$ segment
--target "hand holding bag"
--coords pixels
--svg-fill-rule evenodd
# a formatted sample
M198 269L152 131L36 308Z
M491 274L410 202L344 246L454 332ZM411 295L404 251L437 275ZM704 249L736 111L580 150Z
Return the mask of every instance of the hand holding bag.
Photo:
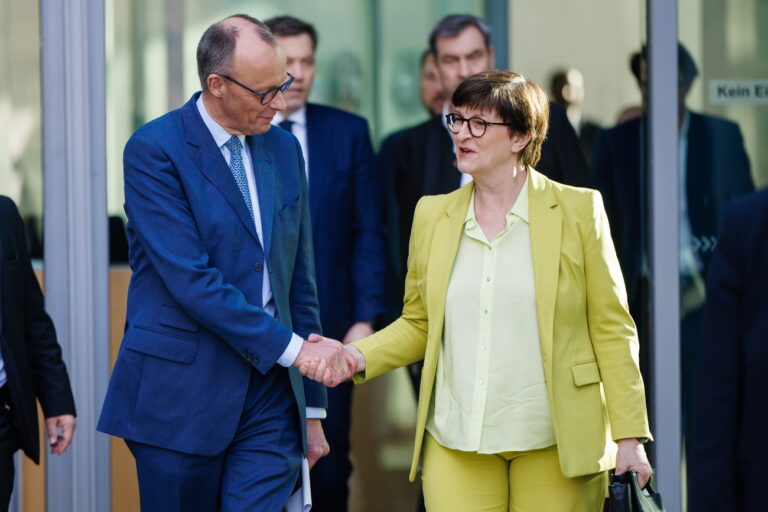
M607 499L606 497L604 512L664 512L660 494L656 491L655 480L652 474L645 488L641 489L635 472L628 472L617 476L611 470Z

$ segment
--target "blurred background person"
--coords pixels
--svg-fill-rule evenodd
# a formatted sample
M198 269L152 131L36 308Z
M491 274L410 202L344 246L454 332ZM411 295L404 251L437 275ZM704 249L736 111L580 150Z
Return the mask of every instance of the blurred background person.
M446 119L456 145L459 169L473 176L473 182L450 194L421 199L414 217L403 316L377 334L345 347L356 356L360 382L424 357L414 456L410 476L413 480L423 451L422 478L428 511L547 510L595 511L602 508L607 483L606 471L616 466L616 472L637 471L642 486L652 473L641 440L650 438L642 380L637 363L638 341L599 192L555 183L534 170L547 129L548 103L544 90L519 75L505 71L487 71L464 80L452 96L453 109ZM318 365L304 364L300 370L311 378L327 380Z
M420 93L422 103L430 116L434 116L441 114L446 98L441 82L440 82L434 56L430 50L426 49L422 54L421 58L420 81Z
M52 321L44 309L44 299L30 260L26 242L24 225L15 204L8 197L0 196L0 510L8 510L14 483L14 454L20 447L30 459L39 465L40 455L37 400L41 405L46 424L44 433L50 445L52 454L62 455L71 443L76 423L74 400L67 371Z
M383 296L385 259L384 224L379 181L375 173L374 158L367 122L362 117L334 108L307 102L313 86L318 35L311 24L291 16L280 16L265 21L286 54L288 72L295 77L292 86L285 93L287 109L276 114L273 123L295 135L301 145L308 177L310 210L313 230L315 269L323 333L348 343L372 334L377 320L384 312ZM346 383L328 390L328 415L323 421L326 438L331 448L330 453L316 464L311 472L314 511L342 512L348 509L348 480L353 468L349 458L352 391L352 383Z
M678 147L679 205L679 242L682 380L683 434L687 444L690 439L691 397L693 379L697 356L707 271L717 239L720 220L727 205L734 199L754 190L749 161L738 125L725 119L690 111L686 106L686 98L699 70L683 44L678 44L679 125L680 141ZM643 249L647 235L647 222L643 213L645 173L642 157L646 118L642 116L601 132L598 137L593 158L593 177L596 185L603 195L617 251L628 290L630 308L635 318L647 318L646 290L648 286L648 265ZM643 47L636 67L638 83L645 103L647 92L647 50ZM640 360L644 372L649 367L648 354L644 349ZM641 331L641 345L645 345L647 333Z
M710 264L699 351L699 364L695 382L691 448L688 456L689 510L699 512L728 512L768 510L768 498L763 487L764 474L762 466L768 455L764 437L768 427L768 411L765 406L765 398L768 394L768 381L765 377L768 359L768 265L768 191L764 190L733 203L726 211L720 236Z
M553 74L550 80L551 101L565 108L568 119L578 136L583 155L589 165L595 139L600 129L598 124L584 117L582 110L585 94L584 78L581 72L576 69L571 68L560 70Z
M643 105L634 105L626 107L620 112L617 118L617 125L625 122L642 116L644 111L646 98L643 93L642 98ZM639 87L641 82L640 73L641 60L642 60L641 54L638 50L631 55L629 64L632 74L635 78Z

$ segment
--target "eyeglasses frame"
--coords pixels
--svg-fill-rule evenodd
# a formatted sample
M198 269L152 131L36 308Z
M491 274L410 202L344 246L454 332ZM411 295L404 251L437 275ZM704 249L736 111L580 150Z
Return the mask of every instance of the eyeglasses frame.
M513 123L493 122L487 121L478 116L474 116L469 118L465 118L454 112L445 115L446 124L451 133L457 134L461 131L461 126L456 132L451 128L456 124L456 120L460 120L467 123L469 134L475 138L480 138L485 135L486 132L489 125L509 126L513 126ZM471 121L474 119L481 121L484 126L482 134L476 136L471 127L472 126Z
M278 92L283 93L290 87L295 77L289 73L287 73L289 78L284 83L277 87L272 88L263 93L261 93L249 87L227 75L218 74L223 78L232 82L246 90L261 98L260 102L263 105L269 104L274 98ZM274 94L270 97L268 96Z

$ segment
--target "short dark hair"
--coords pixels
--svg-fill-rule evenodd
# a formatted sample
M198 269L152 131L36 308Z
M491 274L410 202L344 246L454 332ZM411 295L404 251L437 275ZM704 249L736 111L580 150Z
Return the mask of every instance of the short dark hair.
M678 71L680 75L680 85L684 90L689 90L693 82L699 73L698 68L690 53L682 43L678 42ZM639 85L641 80L640 71L640 65L641 61L647 61L648 51L646 45L643 45L640 51L633 53L630 59L630 68Z
M509 71L499 70L491 70L476 74L466 79L458 86L451 99L455 107L467 107L487 112L497 112L504 123L510 123L509 134L531 134L531 139L519 155L519 161L524 165L534 167L541 157L541 147L546 137L549 119L549 102L546 94L540 86L520 75Z
M291 16L277 16L265 21L265 23L276 37L284 37L297 36L303 34L307 34L311 39L313 48L313 52L317 49L318 35L313 25Z
M478 29L483 36L486 48L490 48L491 33L491 29L487 22L477 16L461 14L447 15L435 24L429 36L429 47L431 52L437 57L437 40L443 38L451 38L456 37L468 27L474 27Z
M206 29L198 44L197 51L197 60L198 74L203 91L207 90L207 77L212 74L229 74L231 63L235 51L239 28L228 21L238 17L253 24L257 33L263 41L274 47L278 44L267 26L257 19L246 14L235 14L215 23Z

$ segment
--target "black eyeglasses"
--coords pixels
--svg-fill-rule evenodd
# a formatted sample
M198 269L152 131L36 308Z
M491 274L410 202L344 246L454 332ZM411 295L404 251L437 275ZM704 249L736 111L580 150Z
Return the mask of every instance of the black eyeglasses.
M260 97L262 106L268 104L274 99L278 92L283 93L290 87L295 77L288 72L288 80L278 87L272 88L263 93L258 92L245 85L231 77L223 74L220 76L230 81L252 93Z
M447 125L450 131L455 134L459 133L464 123L467 123L469 132L472 137L479 138L484 135L489 125L512 126L512 123L493 122L489 122L479 117L472 117L468 119L462 117L456 113L450 113L445 116Z

